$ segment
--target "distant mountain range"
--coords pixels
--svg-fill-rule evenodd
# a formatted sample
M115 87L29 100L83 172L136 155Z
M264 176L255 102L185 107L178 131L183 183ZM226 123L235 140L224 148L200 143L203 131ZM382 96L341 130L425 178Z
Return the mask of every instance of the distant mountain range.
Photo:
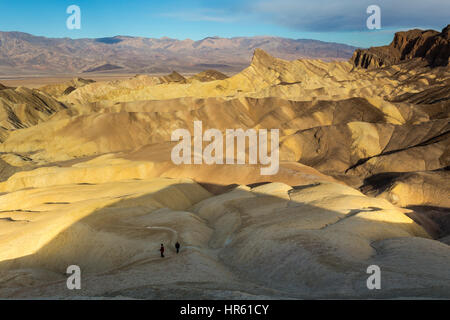
M290 60L302 58L314 58L326 60L343 59L350 59L356 48L349 45L302 39L298 40L269 36L225 38L209 37L199 41L164 38L157 39L151 38L121 36L91 39L49 38L18 32L0 32L0 76L86 73L95 72L136 73L166 73L175 70L182 72L196 72L211 68L224 72L233 73L241 70L249 64L255 48L260 48L277 57Z

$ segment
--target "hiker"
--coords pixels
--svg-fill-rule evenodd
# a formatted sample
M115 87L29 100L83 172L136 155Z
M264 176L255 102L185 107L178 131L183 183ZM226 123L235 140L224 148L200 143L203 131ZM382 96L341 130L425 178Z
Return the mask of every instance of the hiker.
M175 245L177 255L179 253L180 245L178 241L177 241Z
M161 257L164 258L164 248L163 244L161 244L160 253L161 253Z

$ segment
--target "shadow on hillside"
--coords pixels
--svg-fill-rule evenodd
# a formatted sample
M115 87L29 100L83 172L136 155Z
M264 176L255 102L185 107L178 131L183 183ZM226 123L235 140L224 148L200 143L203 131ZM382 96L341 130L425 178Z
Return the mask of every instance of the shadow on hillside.
M167 285L178 283L186 275L185 286L191 286L192 294L182 298L201 299L215 298L202 291L203 284L194 281L190 284L190 274L170 274L179 257L189 257L191 263L203 264L214 256L211 252L217 252L217 263L231 272L240 279L237 283L229 283L231 290L256 295L299 298L370 298L417 297L433 295L433 288L424 283L422 289L407 290L410 278L400 275L405 267L401 261L394 263L387 261L386 269L403 279L399 289L369 291L366 286L367 275L366 268L373 263L383 263L384 250L383 243L374 239L386 232L394 238L406 236L406 230L413 233L412 223L395 223L370 220L357 215L362 212L376 212L381 209L374 207L353 209L345 214L305 203L271 195L241 190L243 200L229 201L225 215L238 215L239 227L230 230L226 241L219 241L226 230L216 226L227 226L211 219L187 214L194 208L186 209L186 221L192 224L163 219L169 214L164 208L183 211L173 200L167 188L132 199L119 199L112 205L101 208L63 230L34 254L0 262L0 274L13 270L27 270L31 269L48 270L60 276L47 283L14 287L14 280L4 283L14 290L14 294L5 296L0 289L0 297L6 298L35 296L39 291L39 299L54 295L54 290L62 296L71 297L89 296L94 287L98 287L103 275L117 275L122 272L121 277L134 268L148 268L146 274L126 289L118 289L112 293L107 288L102 296L129 296L137 298L155 298L154 291L165 288L157 282L162 262L166 270ZM86 282L82 290L72 292L66 289L66 268L70 265L79 265L86 277L99 277L90 282ZM193 243L192 234L198 233L199 226L212 229L212 233L206 246ZM200 184L214 195L223 195L234 189L235 185ZM155 211L142 205L150 198L158 197L158 193L167 195L158 198L159 208ZM163 260L159 257L159 248L161 241L166 245L167 259ZM290 195L318 184L292 187ZM173 246L175 241L182 242L182 252L177 257ZM444 293L450 296L450 288L444 287L436 291L437 298ZM149 226L145 221L151 221L156 214L158 224ZM179 184L180 191L193 186L189 184ZM167 292L161 299L177 297ZM366 233L374 240L367 240L360 235ZM217 269L217 280L220 284L221 271ZM337 225L349 223L348 227L342 229ZM258 183L248 186L254 188L266 183ZM366 250L372 252L367 256L360 253Z
M450 235L450 208L441 206L423 205L410 205L405 208L412 210L413 212L406 214L412 219L421 226L435 239L439 239ZM415 172L384 172L375 174L364 179L363 183L359 190L363 193L369 196L377 196L390 189L395 184L417 173ZM429 171L432 172L449 171L450 167L445 167L440 169Z

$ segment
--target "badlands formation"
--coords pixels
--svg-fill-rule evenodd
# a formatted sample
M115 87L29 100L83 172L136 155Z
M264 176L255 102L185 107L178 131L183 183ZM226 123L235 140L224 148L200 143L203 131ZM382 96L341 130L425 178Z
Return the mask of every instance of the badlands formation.
M318 60L282 60L256 49L250 66L230 78L212 69L188 78L176 73L161 77L141 75L125 80L95 82L81 79L35 89L0 87L0 298L43 298L238 299L343 298L450 298L450 189L448 168L450 161L449 114L450 70L448 64L448 26L440 35L426 41L431 54L408 56L380 64L382 56L366 58L377 49L357 53L350 62L325 62ZM193 133L193 121L202 121L204 129L279 129L280 168L275 175L260 176L260 165L175 164L171 161L172 131L183 128ZM82 289L71 291L66 288L66 268L76 264L82 269ZM381 270L381 290L367 289L367 267L377 265ZM393 47L399 38L416 43L423 34L413 31L407 35L397 35ZM162 242L166 248L166 258L160 258L158 249ZM179 240L182 251L177 256L173 246ZM439 64L430 63L429 56L439 57Z

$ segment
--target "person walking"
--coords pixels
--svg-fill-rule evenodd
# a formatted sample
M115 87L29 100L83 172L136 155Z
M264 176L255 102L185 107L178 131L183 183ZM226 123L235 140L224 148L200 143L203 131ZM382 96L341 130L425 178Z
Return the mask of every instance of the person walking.
M175 245L177 255L179 253L180 245L181 244L177 241Z
M160 253L161 253L161 257L164 258L164 252L165 248L164 250L164 246L165 245L161 244Z

